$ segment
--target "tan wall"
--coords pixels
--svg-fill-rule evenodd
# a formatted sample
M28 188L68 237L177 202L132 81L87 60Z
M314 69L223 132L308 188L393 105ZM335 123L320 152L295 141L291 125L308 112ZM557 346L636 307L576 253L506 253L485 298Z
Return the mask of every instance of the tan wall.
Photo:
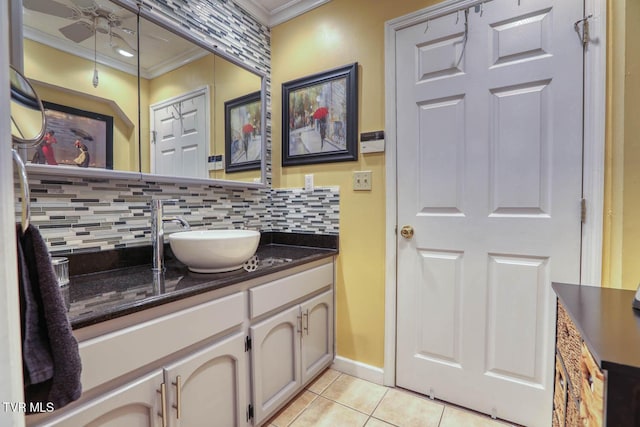
M114 170L137 171L137 129L133 126L124 123L110 105L96 99L113 101L131 123L137 123L137 96L130 96L137 93L137 77L99 64L98 66L100 80L97 88L92 87L92 79L94 66L93 62L49 47L25 38L24 43L24 66L25 74L28 78L62 88L71 88L75 94L49 87L34 85L37 92L43 100L79 109L108 115L114 117L113 152ZM84 92L88 97L77 95Z
M640 40L640 27L637 23L640 16L640 2L633 0L610 0L608 4L607 89L607 101L605 187L603 262L603 271L602 280L603 286L619 288L635 289L640 282L640 84L640 50L637 45Z
M436 1L405 0L396 2L385 0L333 0L328 3L301 16L272 28L272 122L273 188L300 187L304 186L304 174L313 173L316 186L340 185L340 251L337 274L337 354L343 357L379 367L383 366L384 325L385 227L385 154L360 154L357 162L332 163L282 168L281 89L282 83L355 62L359 64L359 132L383 130L385 125L384 94L384 22L428 6ZM373 175L373 190L369 192L353 192L352 187L352 172L358 170L371 170Z

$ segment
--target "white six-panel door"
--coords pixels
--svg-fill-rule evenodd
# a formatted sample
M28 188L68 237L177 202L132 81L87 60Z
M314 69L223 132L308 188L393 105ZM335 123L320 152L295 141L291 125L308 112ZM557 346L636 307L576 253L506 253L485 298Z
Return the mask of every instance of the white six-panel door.
M528 426L550 426L552 406L555 304L550 281L579 282L581 231L580 213L582 152L582 48L572 24L582 17L582 1L522 0L493 0L466 13L450 14L396 32L398 226L410 225L416 231L412 239L398 236L397 385Z
M209 140L208 133L208 95L206 90L201 90L151 106L151 119L153 140L152 151L152 173L174 176L208 178L207 163Z

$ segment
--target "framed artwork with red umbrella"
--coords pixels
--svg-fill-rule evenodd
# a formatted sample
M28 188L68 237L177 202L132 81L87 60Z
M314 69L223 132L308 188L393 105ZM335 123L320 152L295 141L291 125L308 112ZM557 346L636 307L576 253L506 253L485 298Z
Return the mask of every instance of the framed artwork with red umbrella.
M225 102L225 173L260 169L261 163L262 142L260 125L261 121L261 95L259 91Z
M28 162L39 164L75 166L85 168L94 168L113 169L113 117L108 115L79 109L46 101L43 101L47 125L44 137L38 144L28 150Z
M283 135L282 166L288 166L327 162L354 161L358 158L357 146L358 66L357 62L343 67L288 82L282 85L282 131Z

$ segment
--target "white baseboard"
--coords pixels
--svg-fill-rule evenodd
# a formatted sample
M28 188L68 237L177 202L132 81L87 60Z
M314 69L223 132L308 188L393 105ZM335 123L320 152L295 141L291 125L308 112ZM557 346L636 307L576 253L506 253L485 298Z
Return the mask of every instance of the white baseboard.
M365 380L369 381L376 384L383 385L384 373L383 369L342 357L336 356L333 363L332 368L343 373Z

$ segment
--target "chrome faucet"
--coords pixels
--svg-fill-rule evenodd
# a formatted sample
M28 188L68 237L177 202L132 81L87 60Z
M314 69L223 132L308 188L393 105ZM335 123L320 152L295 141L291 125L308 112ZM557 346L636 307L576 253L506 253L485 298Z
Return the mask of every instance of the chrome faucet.
M164 272L164 228L163 226L165 222L174 222L179 224L186 230L190 230L190 226L186 220L181 216L174 215L172 216L165 216L163 210L164 202L173 200L152 199L151 204L151 234L153 253L153 263L152 270L156 272Z

